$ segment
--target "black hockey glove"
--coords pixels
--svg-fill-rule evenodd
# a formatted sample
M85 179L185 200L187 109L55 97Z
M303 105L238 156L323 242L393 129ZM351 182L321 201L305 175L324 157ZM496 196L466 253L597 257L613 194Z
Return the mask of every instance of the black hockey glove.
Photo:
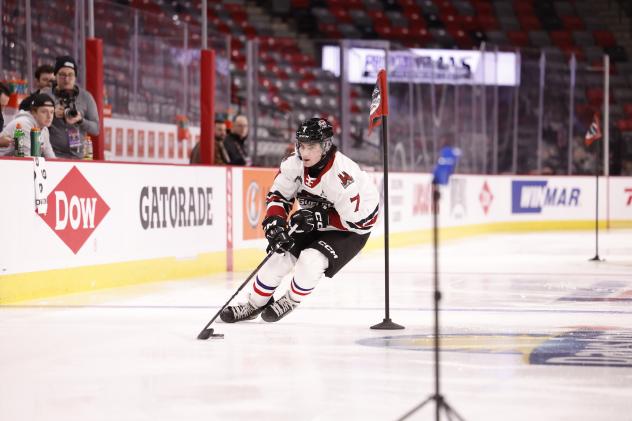
M262 224L266 238L269 244L268 251L274 251L278 253L283 253L289 250L293 246L293 241L289 235L286 222L284 219L278 216L271 216L263 220Z
M311 209L301 209L297 211L291 216L290 221L292 226L297 225L296 233L308 233L309 232L327 227L329 222L327 210L320 208L315 208Z

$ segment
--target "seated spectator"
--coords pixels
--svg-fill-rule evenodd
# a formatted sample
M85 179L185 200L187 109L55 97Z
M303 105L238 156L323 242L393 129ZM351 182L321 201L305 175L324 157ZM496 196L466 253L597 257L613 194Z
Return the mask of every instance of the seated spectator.
M55 154L50 142L48 128L52 124L54 112L54 101L48 94L37 94L32 98L30 111L20 110L15 117L4 129L0 134L1 137L10 137L11 143L6 147L0 148L0 156L6 156L15 155L15 150L12 137L18 123L25 134L24 150L25 156L31 156L30 139L30 132L35 126L41 130L40 134L41 152L45 158L55 158Z
M245 143L248 133L248 121L246 115L237 115L233 121L231 132L226 137L224 141L224 145L230 161L229 165L251 165L251 160L246 151Z
M224 165L228 164L229 159L224 146L224 142L227 132L225 120L220 118L216 118L214 131L215 147L215 157L214 161L215 165ZM201 163L200 150L200 141L194 147L191 153L190 162L192 164L197 164Z
M76 84L77 66L73 58L69 56L61 56L57 58L54 70L56 81L51 89L45 88L41 92L51 94L55 102L55 115L50 130L50 141L57 157L64 158L83 159L82 142L87 133L93 136L99 135L99 117L95 101L91 94Z
M8 86L0 82L0 132L4 127L4 120L3 111L9 101L10 95L10 90ZM5 147L9 145L13 139L0 136L0 147Z

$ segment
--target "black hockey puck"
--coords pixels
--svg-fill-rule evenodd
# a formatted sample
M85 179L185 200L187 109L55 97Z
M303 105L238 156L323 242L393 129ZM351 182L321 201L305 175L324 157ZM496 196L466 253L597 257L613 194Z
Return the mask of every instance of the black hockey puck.
M214 329L206 329L202 331L201 331L198 336L197 338L200 340L206 340L210 338L216 339L220 339L224 338L224 334L214 334Z

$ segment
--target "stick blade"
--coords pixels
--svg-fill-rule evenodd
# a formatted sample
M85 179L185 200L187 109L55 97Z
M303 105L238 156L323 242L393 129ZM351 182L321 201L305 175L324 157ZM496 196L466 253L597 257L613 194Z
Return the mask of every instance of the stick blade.
M202 340L207 340L213 333L213 329L205 329L201 331L197 337L197 339Z

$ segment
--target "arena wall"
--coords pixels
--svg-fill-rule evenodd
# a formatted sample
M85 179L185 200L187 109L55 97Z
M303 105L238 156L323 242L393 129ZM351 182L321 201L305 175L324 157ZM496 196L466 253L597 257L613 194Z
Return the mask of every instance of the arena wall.
M3 181L3 201L0 212L0 305L62 294L148 282L204 276L229 270L249 271L263 258L266 242L259 227L265 211L265 195L276 173L277 169L193 166L115 162L51 161L35 163L31 158L5 158L0 160L0 176ZM442 191L439 220L442 240L493 232L574 229L593 230L595 222L595 177L538 177L455 175ZM390 208L390 243L393 248L429 241L431 232L431 193L430 174L389 174ZM632 227L632 177L599 178L599 223L602 228ZM383 226L381 222L366 247L371 250L383 247ZM46 213L37 214L35 190L42 181L40 197L47 200ZM383 178L381 173L372 173L375 184L381 191ZM40 175L34 183L34 173L38 170Z

